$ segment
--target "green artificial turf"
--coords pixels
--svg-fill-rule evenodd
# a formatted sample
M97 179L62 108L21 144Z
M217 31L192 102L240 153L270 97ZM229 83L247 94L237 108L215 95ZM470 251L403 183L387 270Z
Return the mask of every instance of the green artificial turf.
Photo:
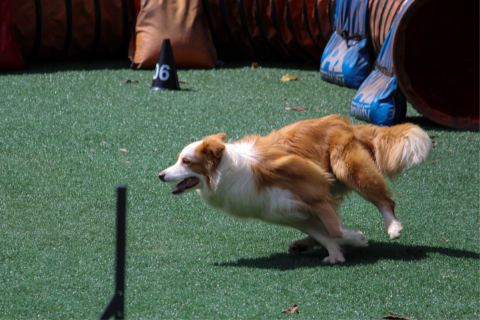
M181 91L155 92L149 89L154 71L132 71L125 60L34 64L27 71L0 75L0 319L93 319L99 316L113 294L116 188L118 184L128 184L126 303L126 317L130 319L359 319L380 319L388 313L422 319L473 319L479 317L479 133L446 129L427 120L409 106L407 120L421 125L437 144L428 164L405 171L399 179L390 183L397 206L397 215L404 225L404 234L398 241L390 241L384 229L382 216L373 205L353 194L340 212L347 227L362 230L370 241L368 248L346 250L347 263L330 266L321 262L326 253L321 250L298 256L286 253L288 243L303 237L298 231L254 221L239 221L208 208L194 192L177 198L170 194L170 186L160 183L157 173L175 162L177 155L184 145L210 134L225 132L230 140L250 134L264 134L299 120L338 113L347 118L354 91L321 81L316 66L308 67L287 64L261 63L259 68L250 69L251 61L229 63L221 70L178 70L179 79L188 81ZM301 81L279 82L286 73L302 77ZM281 314L294 304L298 305L300 314ZM285 107L307 106L306 111L288 111ZM121 83L128 79L139 82Z

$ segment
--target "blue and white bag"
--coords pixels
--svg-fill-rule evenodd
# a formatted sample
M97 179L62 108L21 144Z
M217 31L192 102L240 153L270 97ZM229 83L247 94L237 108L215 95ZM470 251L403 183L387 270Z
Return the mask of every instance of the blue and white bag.
M370 46L367 31L367 16L368 0L337 0L336 5L334 31L323 53L320 68L320 73L323 80L335 83L344 86L357 89L364 81L370 72Z
M392 56L393 38L399 18L397 18L389 32L376 61L375 68L362 85L353 99L350 112L350 116L382 126L389 126L401 123L403 122L406 114L406 99L398 86L396 78L394 74ZM398 17L402 17L402 13L413 0L408 0L403 7L401 12Z

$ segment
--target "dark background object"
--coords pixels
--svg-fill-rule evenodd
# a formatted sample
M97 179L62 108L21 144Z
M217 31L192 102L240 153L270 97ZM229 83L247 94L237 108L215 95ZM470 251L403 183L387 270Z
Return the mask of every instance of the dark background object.
M75 58L126 57L131 34L131 30L136 14L134 0L95 0L91 1L75 0L56 1L26 0L14 0L12 4L13 19L12 17L13 38L23 56L27 60L50 60L62 58Z

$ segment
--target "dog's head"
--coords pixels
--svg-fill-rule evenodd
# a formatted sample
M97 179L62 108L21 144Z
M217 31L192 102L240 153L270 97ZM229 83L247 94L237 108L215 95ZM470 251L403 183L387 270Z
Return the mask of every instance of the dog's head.
M159 175L160 180L164 182L179 182L176 186L172 188L172 194L177 195L190 191L198 189L202 189L205 185L212 190L212 177L219 165L225 149L225 142L226 136L223 132L218 134L206 137L185 147L178 156L177 162L172 166L162 171Z

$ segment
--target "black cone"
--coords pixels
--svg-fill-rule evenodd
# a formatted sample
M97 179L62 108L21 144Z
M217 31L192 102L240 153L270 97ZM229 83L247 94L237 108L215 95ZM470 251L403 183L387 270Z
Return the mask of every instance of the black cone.
M172 49L170 39L164 39L162 45L159 60L156 66L155 71L153 78L153 82L151 88L153 90L180 90L174 58Z

